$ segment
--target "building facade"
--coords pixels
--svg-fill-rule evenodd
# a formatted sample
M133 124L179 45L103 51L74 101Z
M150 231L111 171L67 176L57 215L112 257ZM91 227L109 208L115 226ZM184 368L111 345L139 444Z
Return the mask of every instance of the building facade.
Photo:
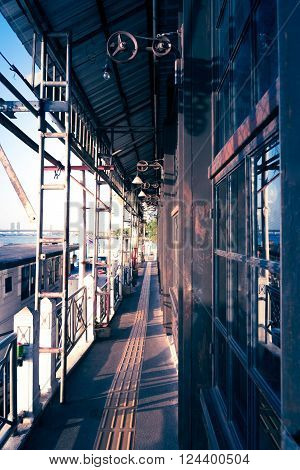
M300 378L296 366L300 360L297 292L299 288L297 231L299 223L299 179L296 159L299 92L297 85L300 73L293 57L300 40L299 28L300 14L299 2L277 0L217 0L210 2L187 0L179 10L179 25L182 29L182 81L176 90L177 112L172 124L176 131L170 134L170 123L165 129L168 150L165 154L165 178L159 215L161 298L167 332L173 337L179 355L179 409L181 445L185 448L239 448L266 449L293 448L298 446L300 412L298 402Z

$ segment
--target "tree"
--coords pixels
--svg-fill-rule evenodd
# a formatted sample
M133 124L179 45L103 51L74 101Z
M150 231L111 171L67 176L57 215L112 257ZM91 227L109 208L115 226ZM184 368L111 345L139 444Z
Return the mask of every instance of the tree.
M153 219L146 223L146 237L150 240L155 243L157 242L157 219Z

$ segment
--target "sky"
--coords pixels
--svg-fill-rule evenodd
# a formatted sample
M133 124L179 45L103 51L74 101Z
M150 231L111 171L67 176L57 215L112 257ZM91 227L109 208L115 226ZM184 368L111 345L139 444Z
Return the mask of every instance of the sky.
M2 126L0 126L0 142L16 173L28 197L36 212L38 207L39 174L38 154L32 150ZM32 229L36 228L29 222L24 209L13 188L1 164L0 165L0 198L1 202L0 219L0 229L8 229L12 223L20 222L22 229ZM10 62L14 64L26 78L30 76L32 63L31 58L16 35L0 13L0 50ZM44 228L62 229L63 225L63 191L47 191L45 197ZM17 118L12 121L35 141L39 143L38 122L32 113L17 113ZM82 192L75 183L71 183L71 229L77 229L81 219ZM12 72L4 60L0 55L0 72L29 100L37 100L21 79ZM54 139L47 139L46 148L55 158L64 162L64 145ZM10 94L4 86L0 83L0 98L7 100L17 100L14 96ZM87 186L93 192L93 176L87 173ZM114 225L119 211L117 198L115 198ZM88 210L87 218L91 229L93 223L92 216L92 210ZM108 193L102 185L102 200L108 201ZM46 177L46 182L53 182L53 173L49 172ZM93 198L87 194L87 206L92 207ZM81 178L81 172L77 172L73 174L79 181ZM80 164L79 160L73 155L73 164Z

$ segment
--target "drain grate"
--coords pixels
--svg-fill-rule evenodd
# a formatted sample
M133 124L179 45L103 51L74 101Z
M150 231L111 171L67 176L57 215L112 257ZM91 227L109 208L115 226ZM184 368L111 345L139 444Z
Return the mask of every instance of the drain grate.
M151 275L151 263L147 263L137 311L137 315L120 362L107 397L94 446L94 449L105 450L128 450L134 447L136 416L136 412L140 379L144 350L147 323L149 303L149 294Z

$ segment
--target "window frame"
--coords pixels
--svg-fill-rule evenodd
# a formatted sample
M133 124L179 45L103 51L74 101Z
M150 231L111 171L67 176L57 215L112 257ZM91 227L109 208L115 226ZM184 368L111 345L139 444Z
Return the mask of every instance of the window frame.
M4 275L3 290L3 297L5 297L11 295L13 292L14 286L13 273L9 272ZM11 289L8 291L6 291L6 281L7 279L11 279Z
M269 135L264 135L262 144L260 134L243 149L233 162L223 169L214 181L214 199L215 203L214 232L213 264L214 270L214 280L213 287L214 291L213 304L213 341L215 345L213 359L213 388L218 401L221 412L235 438L239 440L238 432L235 428L232 418L232 391L233 387L231 367L233 355L238 359L246 371L248 380L248 405L247 426L254 428L258 424L259 415L254 412L256 405L256 395L255 388L262 395L276 416L280 416L280 401L259 372L255 366L255 340L256 316L254 298L255 292L255 272L259 266L266 266L265 260L254 257L254 246L256 223L256 215L255 206L252 195L253 189L253 181L251 177L253 169L253 158L257 155L278 144L278 127L272 130ZM217 315L216 306L216 299L218 288L216 265L217 256L225 257L227 266L232 262L241 262L246 265L248 281L246 331L247 329L247 346L244 353L232 336L228 319L231 306L230 292L230 286L226 287L227 310L226 317L226 326L222 325ZM218 212L218 204L217 197L219 184L227 182L227 189L232 173L238 169L241 164L245 164L245 199L246 209L245 222L246 226L245 235L245 255L229 251L230 233L231 228L227 222L227 235L226 250L217 249ZM218 387L218 382L216 362L216 331L224 336L227 346L227 355L228 369L226 373L229 391L227 404L224 403L222 394ZM227 191L227 209L226 220L229 221L230 197L230 191ZM254 438L248 431L247 443L254 448L256 444L249 441ZM268 263L271 269L277 269L273 261Z

